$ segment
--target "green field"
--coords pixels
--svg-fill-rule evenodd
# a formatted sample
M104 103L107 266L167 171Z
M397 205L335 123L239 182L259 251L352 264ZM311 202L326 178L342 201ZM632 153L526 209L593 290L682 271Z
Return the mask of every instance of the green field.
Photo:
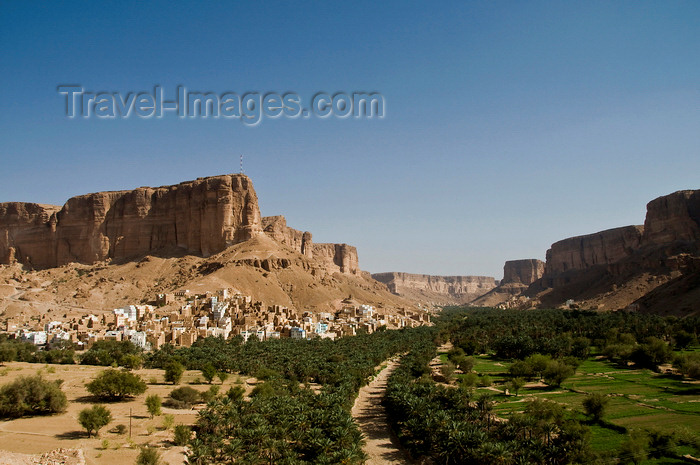
M510 363L500 361L489 355L475 355L476 363L474 371L480 375L488 374L495 384L490 388L478 388L477 392L490 392L496 404L494 410L496 415L505 418L514 413L523 411L527 402L536 397L563 404L572 415L583 417L582 403L587 393L602 393L609 397L609 402L605 418L612 426L591 425L591 441L593 449L601 452L617 450L628 437L623 428L630 430L638 428L700 437L700 383L685 381L679 377L657 373L647 370L621 368L605 360L589 359L581 364L574 375L566 380L561 387L556 388L530 383L521 389L518 396L505 396L498 386L508 379L507 373ZM643 462L647 464L664 464L685 463L672 459L665 458ZM692 448L678 448L684 453L693 453Z

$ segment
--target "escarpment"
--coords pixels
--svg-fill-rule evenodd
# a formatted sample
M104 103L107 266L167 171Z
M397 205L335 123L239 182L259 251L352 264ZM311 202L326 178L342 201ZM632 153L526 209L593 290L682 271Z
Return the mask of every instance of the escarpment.
M344 244L313 244L311 233L289 228L283 215L261 218L258 199L251 180L241 173L201 178L175 185L152 188L143 187L132 190L101 192L77 196L68 200L63 207L19 202L0 203L0 263L9 264L17 262L36 268L50 268L72 263L91 264L107 260L127 260L159 251L166 253L173 250L204 257L216 254L232 245L244 242L263 234L316 262L329 272L360 275L357 248Z
M562 240L554 243L547 252L545 269L542 278L534 282L527 291L527 295L540 298L543 306L557 305L569 300L583 301L598 308L632 308L661 311L662 307L677 306L683 313L700 311L700 303L689 303L676 291L664 290L672 285L674 289L682 288L677 282L694 282L700 250L700 190L684 190L657 198L648 203L644 226L628 226ZM648 294L659 298L642 297Z
M72 262L89 264L108 259L126 259L161 249L177 247L191 254L206 256L219 252L230 245L247 240L262 232L257 197L250 180L246 175L235 174L203 178L174 185L154 188L143 187L129 191L102 192L72 197L62 208L15 202L0 204L0 258L4 264L14 260L40 268L60 266Z
M372 273L372 278L387 285L388 289L394 294L415 299L440 303L467 303L488 292L498 284L495 278L483 276L438 276L398 272Z

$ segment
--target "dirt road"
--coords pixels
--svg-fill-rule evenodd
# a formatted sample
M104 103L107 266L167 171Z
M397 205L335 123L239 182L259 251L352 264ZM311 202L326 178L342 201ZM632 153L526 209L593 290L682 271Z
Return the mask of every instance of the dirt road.
M385 392L388 378L398 364L398 360L390 360L386 368L379 373L371 383L361 389L352 409L352 416L358 424L366 439L364 450L369 457L366 465L413 464L407 452L402 449L398 440L393 433L387 420L385 409L381 402Z

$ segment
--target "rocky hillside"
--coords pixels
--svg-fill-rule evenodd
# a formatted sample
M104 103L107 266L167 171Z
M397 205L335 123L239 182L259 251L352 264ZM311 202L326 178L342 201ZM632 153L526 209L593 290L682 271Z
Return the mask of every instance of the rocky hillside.
M587 308L611 309L626 308L659 313L671 313L681 315L696 314L700 312L699 290L697 285L700 281L700 190L687 190L660 197L648 203L644 226L629 226L566 239L553 244L548 251L544 275L530 286L525 294L539 301L541 306L560 305L570 299L580 306Z
M477 276L437 276L397 272L373 273L372 278L385 284L392 293L414 300L437 305L460 304L468 303L496 287L498 283L493 277Z
M536 259L506 260L504 267L504 277L498 286L487 293L472 301L471 305L478 306L490 307L508 303L513 306L520 305L521 301L517 297L527 290L530 285L538 280L543 276L546 263Z
M253 184L246 175L233 174L198 179L172 186L90 194L72 198L62 207L16 202L0 204L0 279L0 313L5 316L109 310L127 304L153 300L156 294L186 288L194 292L230 288L261 301L306 310L333 310L349 298L379 307L389 314L414 305L392 293L360 270L356 248L345 244L313 244L311 234L288 227L283 216L261 218Z

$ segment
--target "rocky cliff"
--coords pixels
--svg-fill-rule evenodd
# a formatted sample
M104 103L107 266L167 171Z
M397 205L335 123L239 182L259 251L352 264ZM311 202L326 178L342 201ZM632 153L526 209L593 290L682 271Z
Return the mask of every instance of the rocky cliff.
M531 284L542 278L545 267L545 263L536 259L507 260L504 265L504 277L501 281L498 286L481 296L471 302L472 305L490 307L500 306L505 307L518 306L523 300L518 298L528 287Z
M323 243L313 244L312 235L309 231L303 232L287 226L285 216L271 216L262 218L263 231L274 240L310 258L314 258L327 271L332 273L337 272L356 275L360 274L358 255L355 247L345 244Z
M553 276L571 270L582 270L597 265L607 265L618 261L630 256L640 247L644 226L628 226L608 230L592 234L564 239L553 244L546 254L545 276Z
M655 246L679 242L686 243L695 249L700 238L700 190L685 190L657 198L647 204L647 213L644 225L644 233L642 241L644 246Z
M313 249L312 236L310 232L302 232L287 226L285 216L276 216L262 217L262 223L263 231L270 237L278 242L287 246L300 253L309 257L313 257Z
M397 272L373 273L372 278L387 285L388 289L393 293L405 297L440 304L460 304L467 303L488 292L498 284L495 278L482 276L437 276Z
M237 174L203 178L170 186L154 188L144 187L129 191L102 192L72 197L62 208L24 203L0 203L0 260L5 264L13 260L41 268L60 266L71 262L90 263L110 259L125 259L161 249L178 247L188 253L205 256L220 252L227 246L247 240L262 232L257 197L251 181L247 176Z
M518 284L529 285L542 277L544 273L545 263L540 260L534 259L523 259L519 260L514 260L506 261L504 267L504 276L501 285L513 283Z
M660 197L648 203L644 226L628 226L562 240L553 244L548 252L544 275L529 287L526 295L538 298L543 306L559 305L570 298L587 307L610 309L621 308L634 308L657 312L668 312L668 308L676 306L677 313L700 312L700 303L691 303L675 291L692 282L696 282L698 256L700 252L700 190L687 190Z

